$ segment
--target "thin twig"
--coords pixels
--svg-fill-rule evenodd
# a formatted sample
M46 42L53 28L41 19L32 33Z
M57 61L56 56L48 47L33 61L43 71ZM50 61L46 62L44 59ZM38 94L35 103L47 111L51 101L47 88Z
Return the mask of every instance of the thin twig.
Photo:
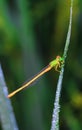
M52 119L51 130L59 130L59 115L60 107L59 102L61 91L63 79L64 67L65 66L63 66L61 70L61 72L59 76L57 87L56 94L56 98L55 99L53 112ZM65 59L66 59L69 46L70 42L71 33L72 23L72 12L73 4L73 0L71 0L70 13L69 24L67 36L65 46L63 55L64 59L64 63L65 65Z

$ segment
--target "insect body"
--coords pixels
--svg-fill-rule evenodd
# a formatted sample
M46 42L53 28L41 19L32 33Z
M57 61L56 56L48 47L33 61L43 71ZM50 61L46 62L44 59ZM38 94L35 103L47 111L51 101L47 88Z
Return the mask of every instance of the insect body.
M61 71L57 69L61 68L64 63L64 59L62 57L58 56L57 55L56 59L50 62L49 65L48 65L44 68L30 80L21 87L9 94L8 97L9 98L13 96L20 91L27 87L31 84L37 79L45 73L52 69L54 67L56 71L60 72Z
M61 71L57 69L61 68L64 63L64 59L62 57L58 56L57 55L56 59L50 62L50 66L56 68L54 69L59 72Z

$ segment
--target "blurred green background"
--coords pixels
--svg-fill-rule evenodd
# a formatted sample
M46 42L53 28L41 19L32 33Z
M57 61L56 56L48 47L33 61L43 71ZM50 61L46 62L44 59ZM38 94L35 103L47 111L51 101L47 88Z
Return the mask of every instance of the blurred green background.
M8 88L9 93L18 88L28 79L38 72L44 67L52 60L58 55L62 56L66 39L69 21L69 16L70 0L0 0L0 61ZM60 130L82 130L82 0L74 0L73 11L73 21L72 28L71 43L69 48L68 55L66 62L62 90L60 103L61 107L60 116ZM43 76L31 86L34 86L17 94L13 97L11 99L16 119L18 126L20 130L50 130L51 122L55 96L56 87L59 73L54 71L53 69Z

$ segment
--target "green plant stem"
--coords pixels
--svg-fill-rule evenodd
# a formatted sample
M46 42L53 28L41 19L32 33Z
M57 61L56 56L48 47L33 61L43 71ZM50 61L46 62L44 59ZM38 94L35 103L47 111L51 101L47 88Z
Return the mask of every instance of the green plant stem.
M5 130L18 130L18 129L14 115L11 105L10 101L7 97L8 93L6 85L4 79L3 73L0 65L0 120L2 125L2 129Z
M51 130L59 130L59 115L60 107L59 102L61 91L63 79L64 67L64 66L63 66L61 70L61 73L60 73L57 85L57 87L55 99L53 112L52 119ZM65 65L65 60L67 56L68 49L69 47L71 34L72 22L72 12L73 4L73 0L71 0L70 13L69 24L67 36L65 46L63 55L64 59L64 65Z
M69 25L68 30L66 41L66 42L63 55L64 59L64 61L65 61L67 54L70 42L71 33L72 23L72 12L73 4L73 0L71 0L70 13Z

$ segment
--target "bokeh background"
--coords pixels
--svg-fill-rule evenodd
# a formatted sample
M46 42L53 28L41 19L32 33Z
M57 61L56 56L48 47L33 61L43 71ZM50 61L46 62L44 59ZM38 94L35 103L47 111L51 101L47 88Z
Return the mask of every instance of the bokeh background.
M4 74L9 93L18 88L28 79L38 72L44 67L52 60L58 55L62 56L65 44L68 28L69 20L69 16L70 0L0 0L0 61ZM73 11L73 19L71 39L68 54L66 61L64 77L63 81L61 97L60 102L60 130L82 130L82 0L74 0ZM17 123L20 130L50 130L54 103L56 87L59 73L52 70L43 76L32 85L32 87L21 92L12 97L11 100Z

